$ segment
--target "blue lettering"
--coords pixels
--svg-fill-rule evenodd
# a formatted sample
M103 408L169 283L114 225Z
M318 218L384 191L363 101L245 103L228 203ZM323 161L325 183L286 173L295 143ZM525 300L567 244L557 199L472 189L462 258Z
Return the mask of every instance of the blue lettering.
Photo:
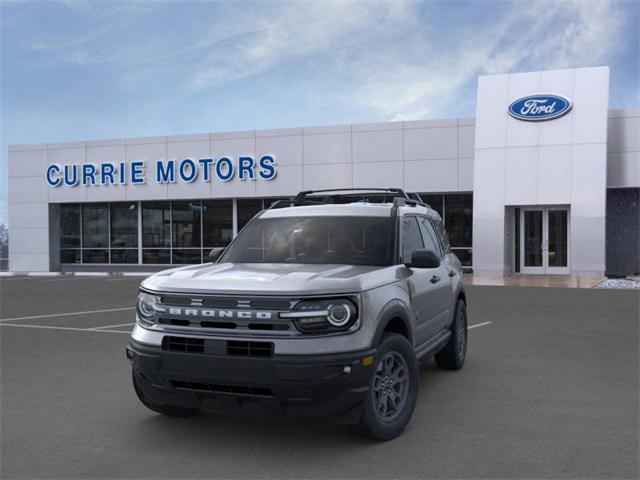
M194 161L190 159L185 159L181 161L179 168L179 173L181 180L185 182L190 183L194 181L197 175L197 167ZM187 170L190 173L187 176ZM189 169L185 168L187 165Z
M145 184L144 173L144 169L145 161L135 161L130 163L131 179L131 184Z
M86 186L87 185L96 185L96 180L95 176L96 172L96 166L93 164L82 164L82 184Z
M65 185L70 186L76 186L78 183L78 178L77 165L64 165L64 181Z
M105 185L112 184L116 183L114 173L115 169L115 165L111 163L102 163L100 168L101 180L101 184Z
M277 172L275 166L275 160L270 156L263 156L259 162L260 169L258 173L259 177L264 180L271 180L275 177Z
M206 183L210 181L210 167L213 162L214 161L210 158L203 158L205 159L200 159L199 162L202 166L203 172L203 179Z
M157 183L175 183L175 160L169 160L166 164L166 168L163 160L158 160L156 164L156 179Z
M232 161L228 158L224 157L217 160L215 168L217 178L221 181L226 182L232 179L234 175L234 169ZM223 171L223 166L226 166L226 175Z
M126 180L126 166L125 162L120 162L119 165L119 170L118 168L120 179L120 184L125 185L126 185L127 181Z
M56 164L52 164L47 167L46 174L46 178L49 185L53 187L59 187L62 182L61 178L53 178L53 174L59 175L61 171L59 166Z
M253 158L249 157L239 157L239 179L244 181L245 177L245 173L248 174L248 178L252 180L255 178L254 173L254 168L255 162Z

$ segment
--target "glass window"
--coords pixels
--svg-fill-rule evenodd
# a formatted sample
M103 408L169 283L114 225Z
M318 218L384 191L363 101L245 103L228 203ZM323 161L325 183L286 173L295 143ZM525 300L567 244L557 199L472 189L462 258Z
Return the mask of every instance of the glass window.
M442 257L442 251L437 236L429 219L421 217L419 221L421 231L425 246L424 248L433 252L440 257Z
M444 218L443 212L444 212L444 194L438 194L420 193L422 200L428 204L433 209L437 211L442 218Z
M80 205L74 204L62 204L60 207L60 244L61 248L80 247L80 229L81 225L80 216Z
M108 248L109 244L109 215L108 204L84 204L82 212L82 248Z
M452 249L452 253L454 253L458 258L463 266L468 267L472 266L472 248L456 248Z
M233 236L233 215L232 200L204 200L203 205L203 245L205 248L222 247L227 246L230 242Z
M81 249L62 249L60 252L60 263L81 263Z
M263 199L238 199L237 202L238 228L238 232L259 212L263 209Z
M172 249L172 264L195 264L202 263L201 255L203 251L200 249Z
M111 249L111 263L118 264L133 264L138 263L138 249Z
M111 229L111 248L137 248L138 242L138 220L137 203L128 202L126 203L114 203L110 204L111 214L110 213Z
M182 201L180 202L172 202L172 214L173 248L186 247L201 247L201 218L202 202L198 201Z
M402 242L403 250L403 263L410 263L412 255L415 250L423 249L424 247L422 236L421 236L417 220L415 217L405 217L403 220L403 238Z
M473 203L473 198L472 194L447 194L445 197L445 216L443 217L452 247L472 247L472 225Z
M170 247L170 237L171 227L170 202L146 202L142 204L142 227L143 247ZM156 263L154 262L144 262L147 263ZM157 262L161 264L166 262Z
M170 249L143 249L143 264L170 264Z
M105 249L83 249L82 256L82 263L109 263L109 250Z
M391 217L319 217L295 217L260 219L251 223L239 235L222 257L220 261L238 263L285 263L308 264L386 265L393 263L394 251L394 223Z

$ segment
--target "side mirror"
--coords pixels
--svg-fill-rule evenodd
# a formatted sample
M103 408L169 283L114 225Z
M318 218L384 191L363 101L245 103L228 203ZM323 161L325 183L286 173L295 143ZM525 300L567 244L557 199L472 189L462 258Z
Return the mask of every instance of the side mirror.
M411 260L411 264L407 266L414 268L435 268L440 267L441 261L437 254L431 250L427 250L421 249L413 252Z
M226 247L217 247L215 248L214 248L209 252L208 257L209 261L214 262L219 258L224 251Z

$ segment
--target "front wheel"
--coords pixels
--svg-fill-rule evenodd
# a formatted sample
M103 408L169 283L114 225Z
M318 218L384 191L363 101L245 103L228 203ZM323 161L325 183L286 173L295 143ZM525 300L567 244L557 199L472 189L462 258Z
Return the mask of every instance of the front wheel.
M448 342L442 350L435 355L435 360L438 367L442 369L455 370L461 369L464 363L466 356L468 331L467 330L467 320L466 305L463 300L459 300L456 306L456 313L454 321L451 326L451 335Z
M404 429L410 420L416 403L419 385L417 360L411 344L406 338L398 334L385 334L382 341L376 357L375 369L372 375L360 420L353 428L356 433L371 440L384 441L397 437Z

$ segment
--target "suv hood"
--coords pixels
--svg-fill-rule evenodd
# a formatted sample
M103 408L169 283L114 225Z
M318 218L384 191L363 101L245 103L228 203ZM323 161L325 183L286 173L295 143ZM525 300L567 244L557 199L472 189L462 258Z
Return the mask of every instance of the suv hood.
M183 267L159 272L142 281L142 287L154 291L190 293L192 292L205 293L270 295L303 295L345 293L357 293L397 281L401 274L397 266L386 267L314 264L275 264L255 263L249 264L214 263L210 264Z

